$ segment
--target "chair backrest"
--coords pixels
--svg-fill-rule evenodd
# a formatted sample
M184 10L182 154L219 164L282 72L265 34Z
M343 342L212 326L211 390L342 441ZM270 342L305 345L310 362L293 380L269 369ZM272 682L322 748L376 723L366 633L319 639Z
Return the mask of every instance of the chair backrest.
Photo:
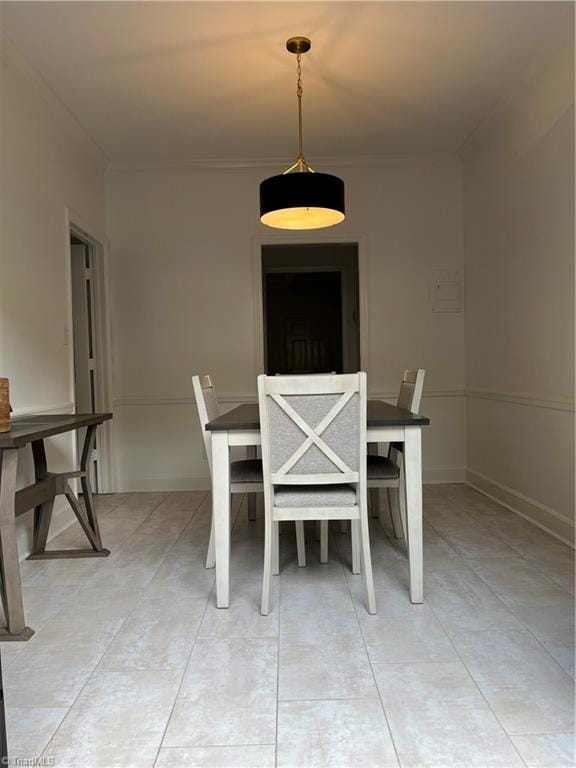
M265 492L270 492L275 485L310 485L355 483L366 484L366 373L353 374L312 376L258 376L258 382L263 468Z
M421 399L425 374L425 369L419 369L415 371L405 370L397 402L398 406L414 413L419 413Z
M211 472L211 433L205 429L207 423L220 416L215 391L211 379L209 375L199 376L194 374L192 381L195 399L206 453Z

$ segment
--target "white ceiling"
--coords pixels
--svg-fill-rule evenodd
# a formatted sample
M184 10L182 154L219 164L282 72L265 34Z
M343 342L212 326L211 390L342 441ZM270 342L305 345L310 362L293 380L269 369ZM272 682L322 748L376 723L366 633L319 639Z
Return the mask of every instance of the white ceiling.
M455 153L501 95L573 32L573 4L566 2L10 2L1 4L3 31L73 114L113 164L164 164L213 159L221 160L291 158L296 150L295 58L284 50L285 39L297 33L311 36L313 45L303 64L305 149L312 165L315 157L405 156Z

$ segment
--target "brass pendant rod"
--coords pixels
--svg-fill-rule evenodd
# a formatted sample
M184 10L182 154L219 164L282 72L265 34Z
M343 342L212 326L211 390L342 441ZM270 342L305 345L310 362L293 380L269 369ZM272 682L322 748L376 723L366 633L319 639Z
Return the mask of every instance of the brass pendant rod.
M298 116L298 153L296 162L284 171L283 174L287 174L297 169L300 172L316 172L309 166L304 157L303 146L303 120L302 97L303 93L302 82L301 54L307 52L311 46L310 42L307 38L298 36L291 38L287 41L287 48L289 52L297 55L297 86Z
M301 65L301 54L297 53L297 73L298 77L297 82L298 115L299 140L298 159L300 161L304 161L303 148L303 138L302 115L302 96ZM301 167L300 170L304 170Z

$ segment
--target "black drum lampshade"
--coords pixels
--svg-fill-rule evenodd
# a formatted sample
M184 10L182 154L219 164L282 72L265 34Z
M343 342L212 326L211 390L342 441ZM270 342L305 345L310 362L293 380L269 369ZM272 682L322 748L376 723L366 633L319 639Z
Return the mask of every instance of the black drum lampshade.
M336 176L323 173L304 171L276 175L265 180L260 185L260 215L262 223L280 229L305 230L332 226L343 221L345 217L345 197L343 181Z

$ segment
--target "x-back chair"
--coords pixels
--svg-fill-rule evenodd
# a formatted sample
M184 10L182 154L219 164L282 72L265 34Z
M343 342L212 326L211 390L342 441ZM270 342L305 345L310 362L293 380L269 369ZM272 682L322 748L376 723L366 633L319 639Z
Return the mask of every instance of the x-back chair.
M247 449L253 452L253 457L245 460L232 461L230 467L231 493L248 493L248 517L251 521L256 519L256 493L263 493L263 482L262 461L256 458L256 447ZM211 455L211 433L205 429L207 423L217 418L220 414L216 396L210 375L199 376L195 375L192 379L193 387L204 444L211 474L212 476ZM306 563L305 556L304 525L301 521L296 523L296 533L298 557L298 564L304 567ZM206 568L213 568L215 564L214 520L212 516L211 530L206 560ZM279 548L277 540L274 552L274 573L278 573L279 563Z
M357 524L366 592L367 611L374 614L376 610L370 550L367 508L366 419L366 373L313 376L259 376L258 381L265 509L265 548L261 614L268 615L270 608L270 591L274 560L274 549L279 523L285 520L350 520Z

